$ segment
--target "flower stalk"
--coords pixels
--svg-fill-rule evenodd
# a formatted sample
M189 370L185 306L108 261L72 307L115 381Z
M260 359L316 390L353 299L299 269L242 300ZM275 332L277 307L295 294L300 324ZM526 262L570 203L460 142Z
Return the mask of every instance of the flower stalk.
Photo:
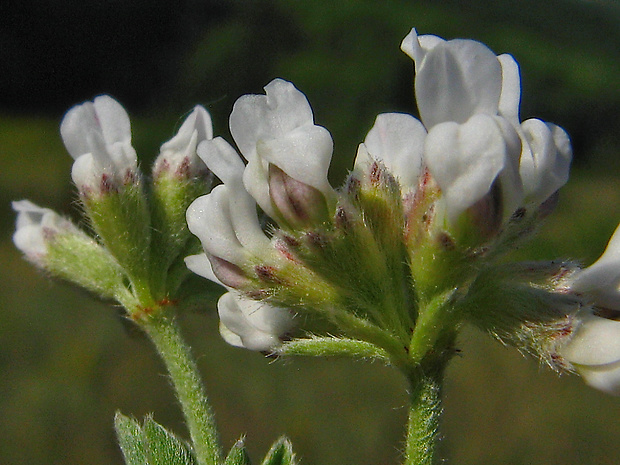
M433 465L437 461L436 447L439 436L438 427L442 411L441 398L442 381L444 368L443 363L428 370L417 370L416 374L410 377L410 404L406 440L404 465Z
M166 366L183 412L190 435L196 459L199 465L217 465L222 463L223 453L220 446L213 412L208 400L205 389L196 364L189 347L184 341L174 315L173 308L167 307L141 321L140 325L150 338Z

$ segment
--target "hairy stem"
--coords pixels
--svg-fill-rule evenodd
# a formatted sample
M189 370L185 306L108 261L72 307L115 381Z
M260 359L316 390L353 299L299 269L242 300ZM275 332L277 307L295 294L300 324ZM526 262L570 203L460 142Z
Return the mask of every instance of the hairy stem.
M441 389L443 370L443 365L432 370L419 373L415 379L410 379L410 406L407 433L404 465L431 465L436 463L436 446L439 435L438 428L440 416L442 412L441 399Z
M171 311L172 307L167 307L165 311L153 316L142 322L142 326L155 345L166 366L173 384L189 430L193 447L199 465L217 465L222 463L222 453L215 424L214 415L208 401L202 381L188 345L184 342L177 324Z

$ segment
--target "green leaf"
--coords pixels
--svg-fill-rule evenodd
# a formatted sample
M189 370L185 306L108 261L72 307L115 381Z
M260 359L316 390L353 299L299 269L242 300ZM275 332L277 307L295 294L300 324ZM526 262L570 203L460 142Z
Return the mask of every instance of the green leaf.
M251 465L251 462L246 450L243 437L234 444L225 460L224 465Z
M292 449L292 445L286 437L281 437L273 444L262 465L296 465L295 455Z
M344 356L362 359L381 360L389 364L389 356L384 350L373 344L367 342L347 338L335 337L312 337L305 339L294 339L281 345L276 351L277 355L289 355L329 357Z
M189 446L184 442L168 431L162 426L154 421L151 417L146 417L143 427L144 440L146 446L149 465L196 465L196 463Z
M127 465L143 465L147 464L147 456L145 448L143 431L139 423L132 419L117 412L115 416L115 428L123 456Z

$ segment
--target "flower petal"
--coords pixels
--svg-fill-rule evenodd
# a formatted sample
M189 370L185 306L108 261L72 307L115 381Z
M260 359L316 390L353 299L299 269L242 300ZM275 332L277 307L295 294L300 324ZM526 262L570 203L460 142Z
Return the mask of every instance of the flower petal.
M586 294L596 305L616 310L620 310L620 225L609 241L605 250L601 257L593 264L578 273L571 286L573 292Z
M521 124L523 140L523 148L520 163L520 172L526 197L534 204L541 204L568 181L572 153L568 137L564 131L557 126L535 119L529 119Z
M594 366L575 366L576 369L586 382L590 386L612 395L620 395L620 361L606 365Z
M420 121L409 115L398 113L390 113L377 116L374 124L365 139L364 144L371 159L381 161L391 173L394 176L398 178L403 189L408 187L413 188L417 187L418 179L422 171L423 162L424 142L426 135L426 131ZM363 156L356 160L356 166L363 163Z
M254 301L240 296L235 293L230 292L223 295L218 302L218 311L222 324L226 329L223 334L224 338L234 344L241 342L242 346L251 350L266 351L273 349L280 343L279 337L292 327L292 318L287 310L271 306L263 302ZM228 331L238 336L238 339L229 335Z
M195 200L189 207L186 214L189 230L199 238L206 252L223 259L234 264L242 263L244 256L243 247L236 236L231 217L228 189L226 185L220 185L214 188L212 192Z
M521 93L520 76L519 66L515 59L509 54L502 54L497 57L501 66L502 76L502 81L500 98L499 103L499 113L516 124L519 122L519 110Z
M453 223L461 213L488 193L492 184L507 163L507 149L503 133L493 118L485 115L478 115L461 125L451 122L439 124L429 131L425 143L426 163L431 173L441 189L446 202L448 220Z
M205 140L198 145L197 153L206 165L222 182L227 183L233 182L233 180L242 178L245 166L240 156L232 146L221 137L217 137L211 140Z
M313 124L313 117L311 108L305 96L290 83L280 79L275 79L265 87L266 95L245 95L238 99L234 105L230 118L230 129L234 139L241 152L249 162L256 157L256 145L259 140L279 138L300 127Z
M573 336L567 344L560 349L562 356L572 363L579 365L593 366L606 365L612 363L620 362L620 321L611 320L606 318L599 317L590 313L586 313L581 316L581 323L577 328Z
M484 45L476 41L457 39L438 44L427 52L417 72L415 83L415 91L417 103L421 118L427 130L442 122L452 121L463 124L472 116L478 114L497 115L502 84L502 72L500 64L494 53Z

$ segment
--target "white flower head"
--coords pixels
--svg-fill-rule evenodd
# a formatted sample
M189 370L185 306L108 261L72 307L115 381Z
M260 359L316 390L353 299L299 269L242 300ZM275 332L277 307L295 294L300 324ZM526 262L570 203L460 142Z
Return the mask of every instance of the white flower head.
M177 133L172 139L162 145L160 149L160 154L156 160L153 168L154 176L163 171L167 171L179 177L186 178L192 178L205 169L205 165L197 155L197 148L200 143L205 140L213 139L212 121L208 112L204 107L197 105L182 124Z
M230 127L231 133L241 152L248 162L243 178L247 190L266 213L274 218L278 216L272 204L269 186L270 165L274 165L291 178L329 196L333 191L327 179L327 174L332 154L333 144L330 134L325 128L315 125L311 108L305 96L290 83L280 79L275 79L265 87L266 95L247 95L237 99L230 117Z
M68 151L75 160L72 170L72 179L81 192L99 192L117 188L134 179L138 175L136 153L131 144L131 133L129 117L123 107L117 101L106 95L95 98L93 102L86 102L69 110L61 123L61 136Z
M44 267L49 245L56 235L65 233L74 234L82 234L76 226L68 220L62 217L52 210L47 208L40 207L26 200L12 202L12 207L18 214L16 222L16 230L13 236L13 241L17 248L23 252L29 260L39 266Z

